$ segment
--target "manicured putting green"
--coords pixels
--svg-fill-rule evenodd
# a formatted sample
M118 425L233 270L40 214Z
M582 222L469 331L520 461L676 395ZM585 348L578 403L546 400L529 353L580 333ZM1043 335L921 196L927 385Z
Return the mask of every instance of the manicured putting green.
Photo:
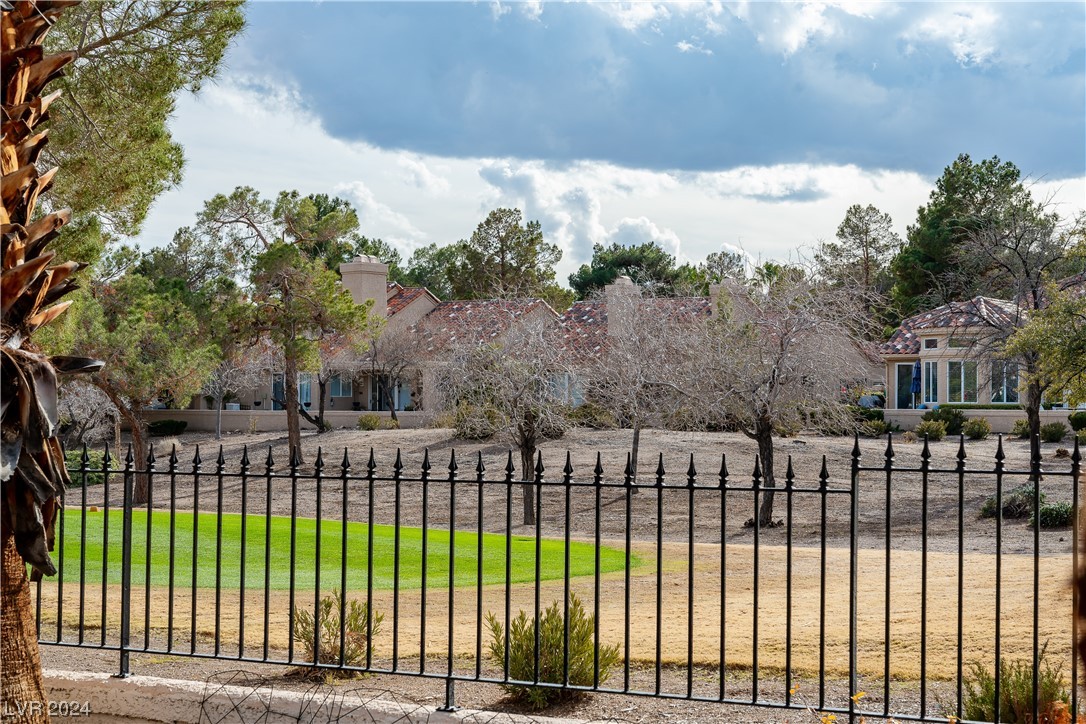
M194 523L198 520L197 541L197 587L214 587L216 579L218 517L212 513L176 512L174 534L174 586L187 588L192 583ZM241 585L242 539L242 515L223 513L221 537L221 586L236 589ZM266 525L264 516L248 515L245 521L245 588L264 588ZM157 510L151 514L150 579L153 586L166 586L169 582L171 540L169 512ZM291 525L288 517L272 517L270 535L270 588L287 589L290 584ZM295 587L300 590L314 588L317 534L315 519L299 518L295 530ZM64 510L64 530L53 557L62 559L64 581L80 581L80 533L82 509ZM395 578L395 528L376 524L373 531L373 588L391 589ZM422 528L400 527L400 588L415 589L422 587ZM323 521L320 536L321 588L340 585L342 527L340 521ZM368 525L352 522L347 525L347 586L352 591L366 588ZM101 509L86 513L85 579L89 584L102 582L105 515ZM448 587L449 567L449 531L432 529L427 532L427 588ZM475 585L478 567L478 535L472 532L455 533L455 586ZM505 582L506 536L486 533L483 538L482 568L484 585ZM535 581L535 538L514 536L511 543L511 582L519 583ZM141 587L146 581L147 511L132 511L132 585ZM108 514L108 551L105 576L109 583L121 583L123 515L114 508ZM541 541L540 580L560 579L564 575L565 541L545 538ZM595 571L595 546L574 541L569 547L571 577L590 575ZM604 573L622 569L625 558L624 550L600 547L600 570ZM635 555L631 565L640 565Z

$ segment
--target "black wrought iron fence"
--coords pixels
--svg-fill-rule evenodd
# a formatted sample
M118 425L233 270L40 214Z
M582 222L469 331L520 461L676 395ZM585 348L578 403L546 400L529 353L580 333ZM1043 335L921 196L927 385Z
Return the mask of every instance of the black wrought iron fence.
M989 468L967 466L967 443L960 439L953 465L935 465L926 439L915 465L895 465L894 439L889 436L875 463L865 462L858 438L840 477L825 458L814 476L788 463L782 481L765 481L757 459L748 480L736 481L724 455L708 476L697 471L694 454L678 480L667 477L662 456L651 480L635 480L630 465L619 476L608 477L598 456L590 475L579 478L568 455L558 479L549 479L540 456L532 482L519 480L509 453L499 475L490 477L482 454L432 467L428 450L412 477L398 450L392 465L381 468L373 451L359 468L349 459L276 462L270 448L263 460L203 461L198 447L190 463L152 453L144 462L82 452L56 533L57 577L37 585L39 639L43 644L117 651L119 676L130 673L132 652L444 679L447 707L455 706L455 683L468 681L789 708L810 707L825 713L930 721L967 718L976 700L977 678L1015 660L1027 667L1032 722L1052 715L1045 700L1046 670L1064 678L1067 712L1078 712L1077 595L1069 584L1078 564L1080 447L1064 461L1033 460L1021 469L1007 467L1001 438ZM1056 503L1070 527L1043 531L1045 500ZM766 519L758 513L767 494L776 496L776 514ZM999 703L1009 680L996 674L990 698Z

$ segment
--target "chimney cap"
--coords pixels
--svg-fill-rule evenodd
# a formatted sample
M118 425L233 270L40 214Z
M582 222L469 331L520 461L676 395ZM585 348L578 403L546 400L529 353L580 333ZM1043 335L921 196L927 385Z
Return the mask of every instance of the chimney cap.
M613 284L625 286L633 286L634 284L633 280L629 276L625 275L619 275L614 280Z
M366 255L362 254L355 257L352 261L356 263L383 263L378 257L370 255Z

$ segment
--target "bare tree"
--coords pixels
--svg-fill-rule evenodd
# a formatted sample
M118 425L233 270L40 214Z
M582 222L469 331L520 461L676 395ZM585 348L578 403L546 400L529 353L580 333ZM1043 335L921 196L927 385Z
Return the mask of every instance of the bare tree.
M105 393L92 384L74 379L60 387L59 407L61 434L66 448L73 449L86 443L90 444L104 441L113 431L120 413Z
M528 318L517 321L497 340L486 343L465 345L455 352L451 363L443 372L442 387L447 395L446 406L469 405L478 410L493 411L495 428L519 451L523 494L523 521L526 526L535 523L533 474L535 458L539 443L564 431L568 425L566 410L568 402L567 393L571 372L559 338L557 326L551 319Z
M846 425L850 420L841 387L863 377L863 359L856 342L863 315L844 291L821 287L797 275L784 275L765 287L726 283L712 320L703 327L690 327L689 357L685 378L705 413L726 417L757 444L764 486L775 487L774 435L783 430L797 430L816 421L821 426L831 424ZM774 495L771 489L763 497L758 517L761 525L771 525Z
M423 337L416 330L389 324L379 326L373 326L368 337L363 366L371 376L381 381L378 385L378 394L382 395L390 413L391 419L397 420L396 405L391 396L391 390L408 380L412 366L418 362L423 352Z
M203 394L212 397L216 413L216 439L222 439L222 410L226 398L239 392L256 386L259 382L264 368L255 356L242 351L238 351L224 358L211 374L203 386Z

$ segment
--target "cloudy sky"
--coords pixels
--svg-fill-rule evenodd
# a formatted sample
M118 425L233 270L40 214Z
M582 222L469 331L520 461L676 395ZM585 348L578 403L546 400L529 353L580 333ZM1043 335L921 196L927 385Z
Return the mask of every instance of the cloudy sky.
M339 194L359 208L363 233L390 241L405 253L427 242L448 243L468 236L490 208L518 206L564 249L559 279L590 258L592 243L657 241L684 260L696 261L723 247L740 247L756 259L785 259L833 235L848 205L872 203L890 214L902 235L944 167L960 153L1012 160L1065 215L1086 207L1086 7L1081 3L686 3L682 4L527 2L500 3L254 2L248 8L248 28L230 52L222 79L181 100L171 126L188 157L184 184L159 199L138 242L145 245L164 243L201 208L204 199L244 183L271 195L282 189Z

